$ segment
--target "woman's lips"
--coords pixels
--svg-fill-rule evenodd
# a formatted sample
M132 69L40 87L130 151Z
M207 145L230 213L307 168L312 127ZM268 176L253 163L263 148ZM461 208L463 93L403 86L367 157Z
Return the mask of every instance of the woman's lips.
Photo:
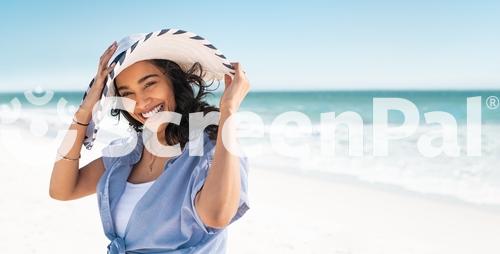
M155 114L164 110L164 104L162 103L155 105L152 109L145 113L139 113L135 115L137 115L145 122L146 120Z

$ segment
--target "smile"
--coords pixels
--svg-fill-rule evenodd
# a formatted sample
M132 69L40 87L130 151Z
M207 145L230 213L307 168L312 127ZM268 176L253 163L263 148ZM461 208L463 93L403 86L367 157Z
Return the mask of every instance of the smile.
M142 117L144 117L146 119L159 112L162 110L163 110L163 104L159 104L161 105L158 105L150 111L146 113L141 113Z

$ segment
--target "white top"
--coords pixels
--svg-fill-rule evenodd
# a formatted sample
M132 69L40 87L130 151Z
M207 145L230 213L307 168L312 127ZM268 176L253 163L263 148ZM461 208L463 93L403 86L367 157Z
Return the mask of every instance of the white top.
M131 183L127 181L125 189L116 206L112 214L117 234L121 237L124 238L124 233L130 217L134 208L138 202L146 192L156 180L151 181L137 184Z

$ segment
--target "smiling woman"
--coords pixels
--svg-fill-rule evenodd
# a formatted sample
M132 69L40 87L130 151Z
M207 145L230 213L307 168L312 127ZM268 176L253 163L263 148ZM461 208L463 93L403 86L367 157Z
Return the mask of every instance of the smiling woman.
M222 141L222 130L226 125L225 136L231 143L236 138L234 126L224 123L238 108L249 90L249 83L239 63L231 63L211 44L200 36L179 29L165 29L151 33L129 36L109 47L100 58L97 73L74 117L70 130L76 132L76 137L66 136L59 152L60 158L54 164L49 193L52 198L59 200L72 200L97 193L100 215L105 235L110 241L107 252L113 254L138 253L224 253L226 248L227 226L241 217L249 208L248 193L248 162L245 156L238 157L227 150ZM92 116L94 105L101 105L103 95L125 97L135 102L134 108L130 112L116 108L111 111L113 116L123 115L132 127L131 137L121 138L112 141L103 151L103 155L81 168L78 163L82 144L91 149L98 127ZM195 147L200 144L189 145L189 113L201 112L205 114L215 111L219 115L218 123L205 127L202 136L202 155L189 155L187 147ZM179 124L161 124L156 139L144 124L160 111L176 112L182 116ZM224 91L218 106L211 106L204 101L214 80L224 80ZM148 145L153 140L168 146L180 145L182 152L178 155L171 157L153 154ZM129 151L124 155L119 151Z
M203 68L199 63L195 63L186 73L178 64L172 61L163 59L152 59L138 62L130 66L120 73L115 79L113 84L119 96L125 97L136 101L136 106L133 113L120 109L111 109L111 115L120 118L120 114L124 116L131 126L137 131L142 131L145 121L155 113L162 110L175 112L182 115L181 121L179 125L168 124L160 129L158 135L160 141L170 145L179 143L183 148L189 138L189 130L188 121L189 113L200 112L206 113L219 110L218 108L210 105L204 101L206 95L211 92L207 89L213 84L206 84L203 78ZM218 125L211 125L205 128L211 139L216 139L218 129Z

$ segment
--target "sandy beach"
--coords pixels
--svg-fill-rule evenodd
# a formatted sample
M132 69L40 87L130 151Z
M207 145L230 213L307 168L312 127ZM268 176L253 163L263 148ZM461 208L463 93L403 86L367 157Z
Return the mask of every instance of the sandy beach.
M356 183L348 183L342 180L322 179L315 176L293 175L270 170L254 169L251 174L251 192L252 210L245 219L230 228L229 253L387 253L498 253L500 249L500 213L494 209L472 206L453 201L391 190L383 190L379 187Z
M483 207L454 200L402 191L394 188L385 188L352 180L297 172L292 173L282 170L251 167L249 177L249 196L251 209L239 220L229 226L228 253L336 253L340 254L375 253L484 253L500 253L500 212L493 207ZM79 200L63 202L49 198L48 189L53 159L55 151L47 138L28 137L23 142L39 149L46 156L36 156L36 160L15 155L16 149L6 147L12 137L2 136L1 153L7 155L0 158L2 184L0 188L4 196L0 201L1 210L0 219L3 229L0 234L4 253L104 253L108 242L101 227L95 194ZM82 154L82 165L99 155L100 148Z

